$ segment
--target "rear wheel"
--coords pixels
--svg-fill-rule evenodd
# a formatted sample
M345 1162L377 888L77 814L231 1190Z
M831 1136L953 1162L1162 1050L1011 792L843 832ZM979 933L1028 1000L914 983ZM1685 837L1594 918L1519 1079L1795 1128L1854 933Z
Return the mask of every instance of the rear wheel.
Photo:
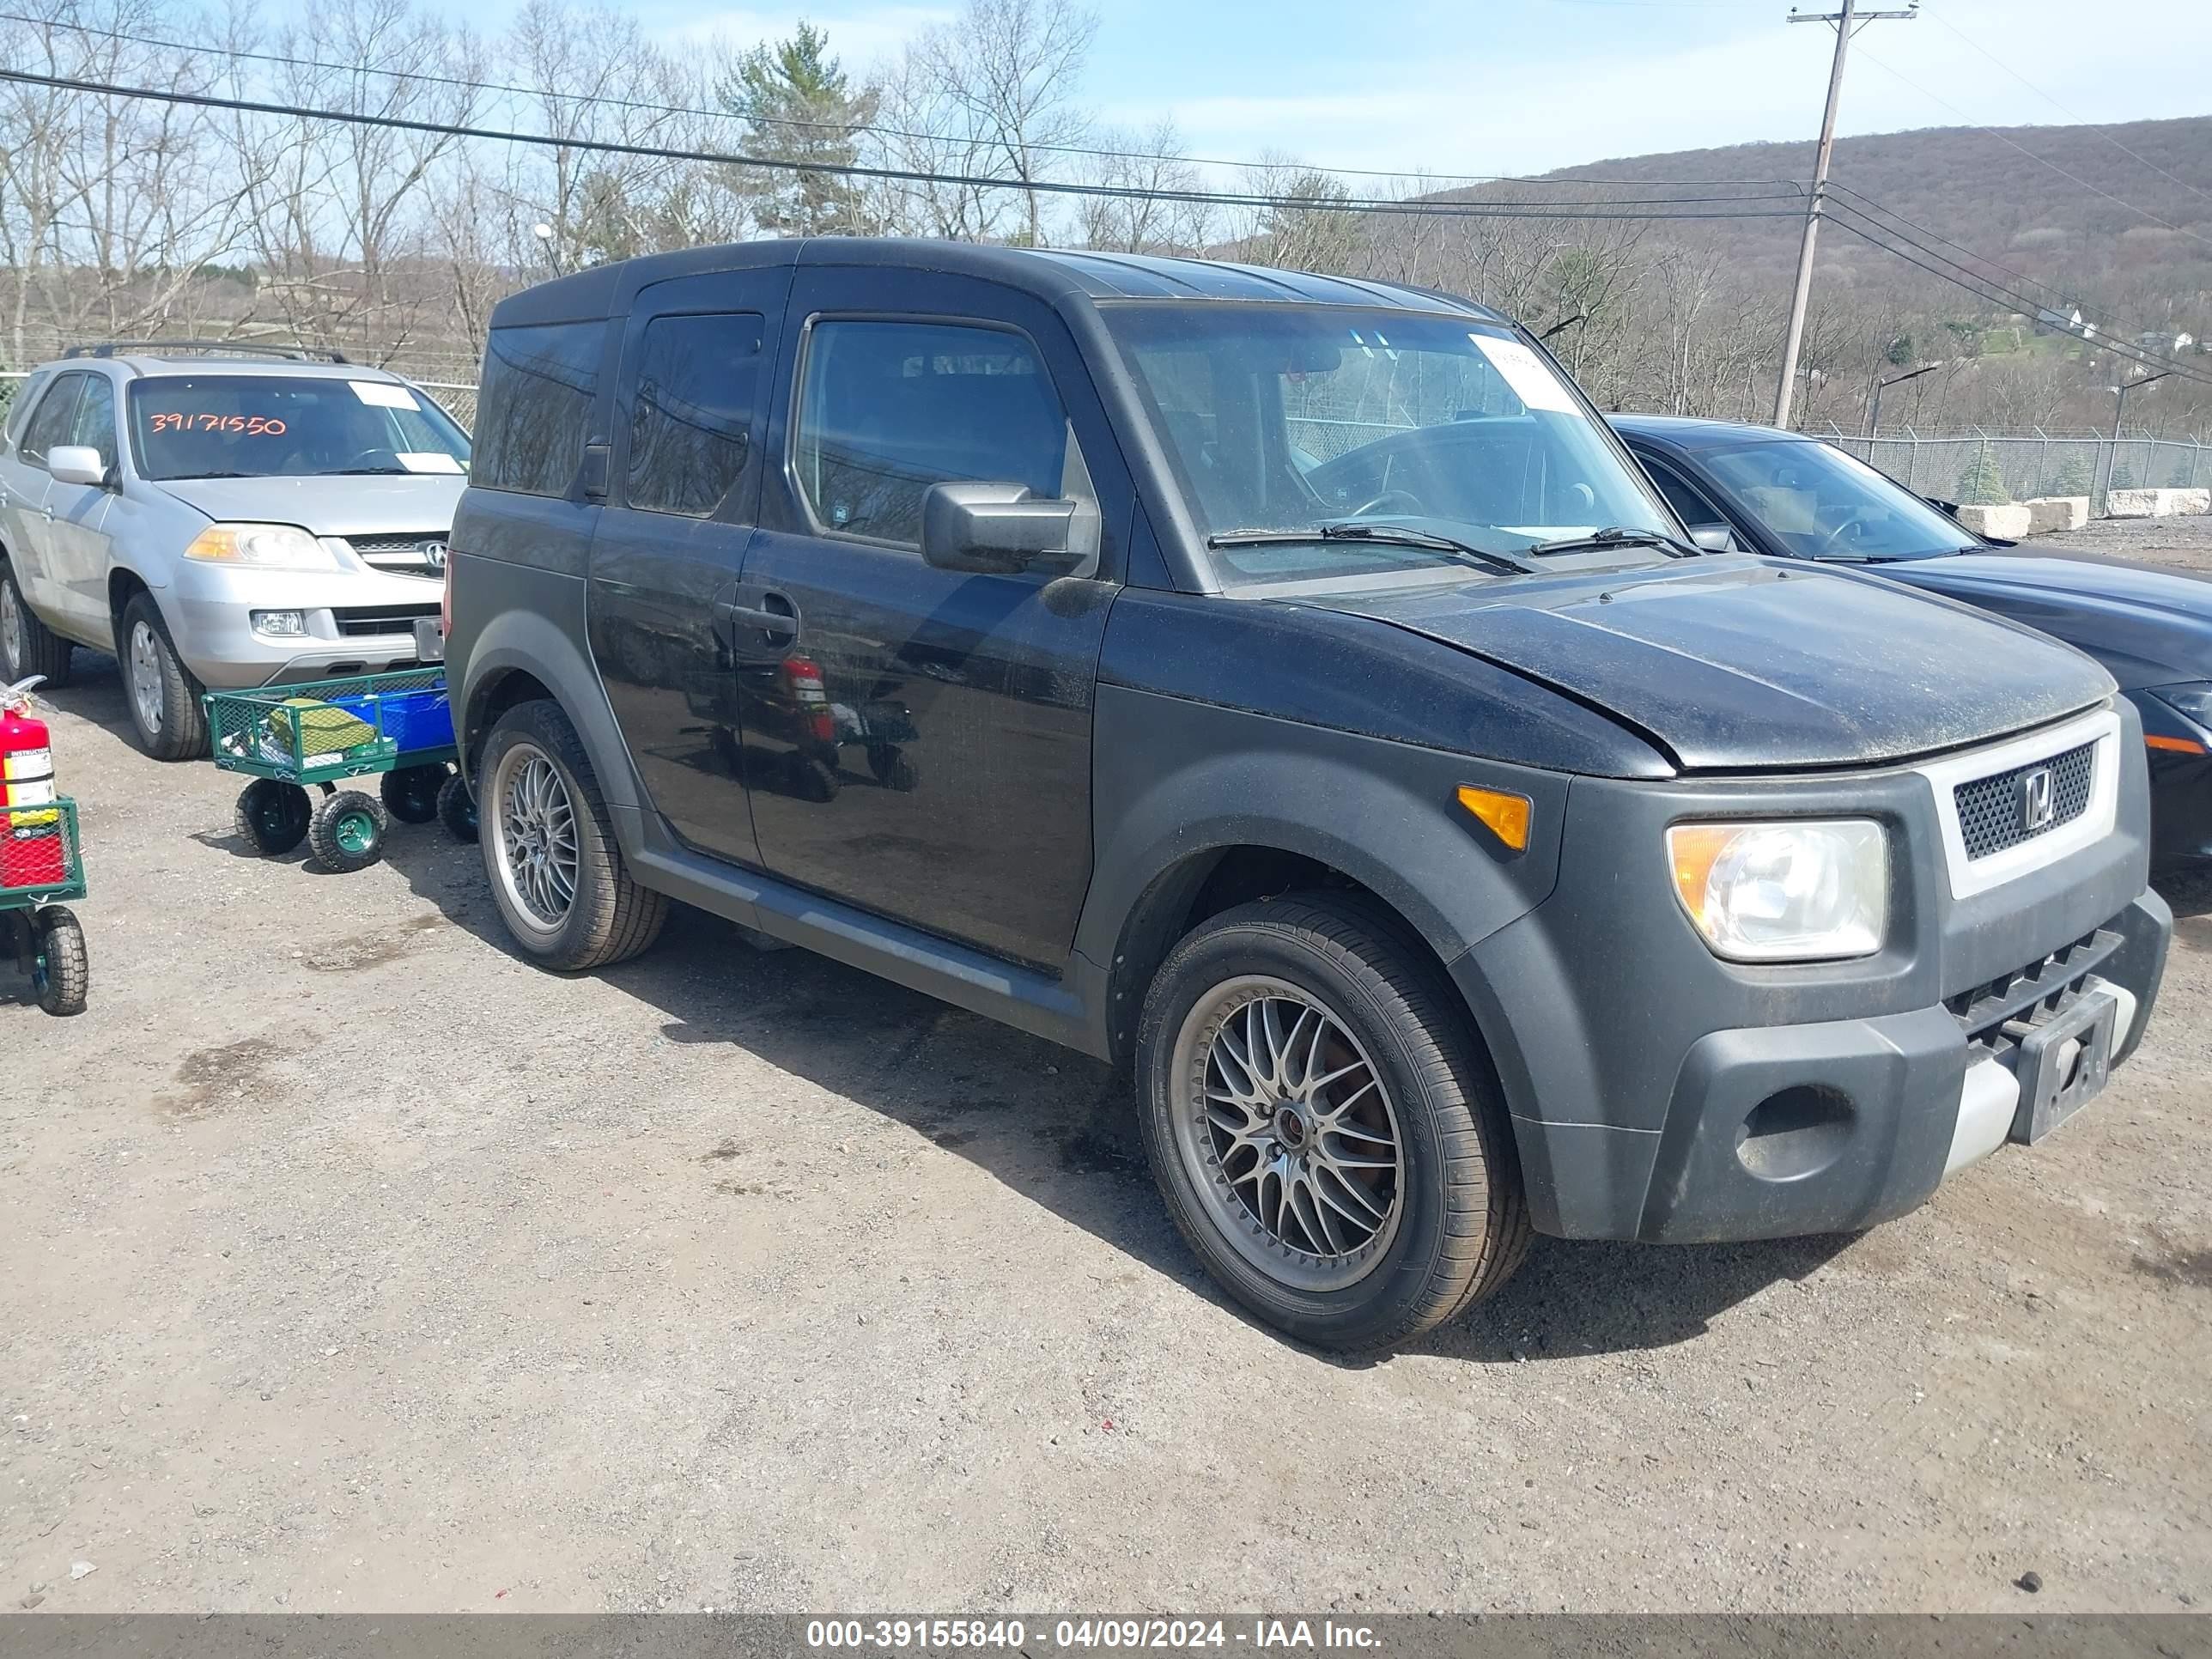
M58 904L40 908L32 919L32 986L40 1006L50 1015L66 1017L83 1012L88 999L88 958L82 927L73 912Z
M1338 1350L1387 1346L1444 1322L1505 1281L1522 1259L1530 1234L1516 1163L1495 1086L1447 989L1382 918L1360 907L1316 896L1248 905L1210 920L1173 951L1148 993L1139 1040L1139 1115L1153 1170L1179 1229L1222 1286L1253 1312L1297 1339Z
M0 684L11 684L36 675L51 688L67 684L71 671L71 643L52 633L31 611L18 586L11 567L0 559Z
M389 821L378 800L360 791L343 791L330 795L314 808L308 830L309 845L318 862L332 872L349 872L367 867L380 860Z
M657 939L666 918L666 899L632 879L616 840L605 802L580 741L563 712L549 700L520 704L501 715L487 739L479 769L483 854L495 901L511 933L525 953L550 969L579 970L609 965L641 952Z
M391 816L405 823L423 824L434 821L439 816L440 791L451 775L443 763L397 769L384 775L380 784L380 799Z
M141 747L152 757L163 760L182 760L203 752L208 747L200 685L180 660L156 605L147 592L135 594L124 609L118 629L118 652L131 722Z
M265 777L249 783L238 798L234 811L234 827L240 836L262 857L276 857L293 849L308 833L313 809L307 793L301 786Z

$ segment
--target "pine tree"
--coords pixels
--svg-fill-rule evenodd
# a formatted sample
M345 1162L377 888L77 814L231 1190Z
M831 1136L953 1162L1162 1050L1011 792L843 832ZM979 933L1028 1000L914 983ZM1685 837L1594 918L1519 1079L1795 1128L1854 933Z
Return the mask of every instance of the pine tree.
M1959 479L1956 499L1961 504L2006 504L2012 499L1999 462L1985 447L1978 451Z
M2068 458L2057 470L2047 493L2059 496L2087 496L2094 489L2094 466L2088 458L2077 453Z
M745 55L718 90L721 104L748 124L750 152L763 157L829 167L850 167L858 158L855 129L873 120L877 100L872 90L854 90L839 60L830 52L827 32L802 20L792 37L772 45L764 42ZM763 173L754 188L755 216L763 230L785 235L853 234L864 229L863 198L857 183L847 174L780 169Z

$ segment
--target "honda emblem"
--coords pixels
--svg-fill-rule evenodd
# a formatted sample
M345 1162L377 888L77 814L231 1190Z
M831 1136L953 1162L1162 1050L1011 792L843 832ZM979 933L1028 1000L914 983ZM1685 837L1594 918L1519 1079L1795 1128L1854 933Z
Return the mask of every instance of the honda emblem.
M2031 833L2049 826L2055 819L2056 809L2054 774L2048 766L2033 769L2022 776L2020 786L2021 824L2023 831Z

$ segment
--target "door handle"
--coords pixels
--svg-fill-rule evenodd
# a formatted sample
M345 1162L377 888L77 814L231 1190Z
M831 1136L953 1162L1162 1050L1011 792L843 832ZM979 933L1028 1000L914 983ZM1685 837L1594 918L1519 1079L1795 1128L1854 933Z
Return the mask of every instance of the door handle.
M795 636L799 631L798 617L793 614L740 605L725 601L717 607L719 617L735 625L757 628L767 632Z

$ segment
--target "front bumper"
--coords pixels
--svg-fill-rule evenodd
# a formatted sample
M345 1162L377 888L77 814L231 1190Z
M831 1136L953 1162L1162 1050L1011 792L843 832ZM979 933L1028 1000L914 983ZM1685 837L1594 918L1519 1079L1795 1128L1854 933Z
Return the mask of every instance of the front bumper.
M1577 779L1568 803L1556 888L1542 905L1471 948L1451 968L1486 1033L1504 1089L1536 1227L1563 1237L1687 1241L1771 1237L1857 1229L1915 1208L1946 1176L2025 1132L2047 1023L2109 1014L2112 1065L2130 1057L2151 1014L2163 970L2172 914L2148 885L2148 804L2139 730L2127 715L2115 829L2052 864L1965 898L1953 897L1925 779L1908 769L1820 779L1644 785ZM1666 823L1686 817L1871 816L1893 826L1893 908L1884 950L1858 962L1765 967L1722 963L1707 950L1675 901L1659 852Z
M211 689L228 690L381 672L413 665L418 659L412 622L438 613L441 586L430 580L361 568L331 571L295 571L244 568L179 560L161 605L179 655L201 683ZM305 631L296 635L270 635L252 627L253 612L301 611Z

